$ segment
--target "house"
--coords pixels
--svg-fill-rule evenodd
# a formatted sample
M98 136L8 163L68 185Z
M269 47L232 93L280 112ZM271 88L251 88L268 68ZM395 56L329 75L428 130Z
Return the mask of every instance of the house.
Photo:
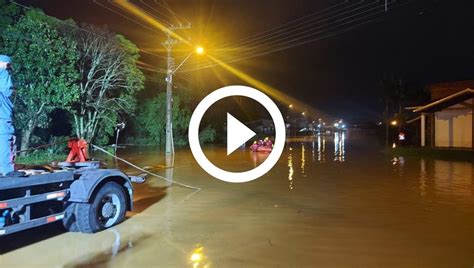
M420 115L413 119L407 122L410 123L419 122L420 134L420 144L422 147L429 146L435 148L451 148L474 149L474 134L473 130L474 120L473 114L474 108L474 104L473 100L474 94L474 81L458 81L460 82L443 83L431 85L429 88L431 95L431 102L421 106L407 108Z

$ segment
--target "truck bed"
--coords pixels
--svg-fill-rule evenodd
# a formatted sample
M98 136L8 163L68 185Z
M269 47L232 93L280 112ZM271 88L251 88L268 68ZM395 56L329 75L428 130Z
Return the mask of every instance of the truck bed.
M54 172L42 174L34 175L30 175L22 177L4 177L0 178L0 191L9 189L34 186L61 182L70 181L74 180L74 171L60 171L58 172Z

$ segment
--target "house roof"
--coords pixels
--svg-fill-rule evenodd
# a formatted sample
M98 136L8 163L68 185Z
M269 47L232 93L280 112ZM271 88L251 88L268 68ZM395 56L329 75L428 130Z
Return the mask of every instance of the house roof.
M466 100L472 98L474 95L474 90L469 88L466 89L450 95L438 100L432 102L423 106L417 108L412 111L414 112L429 112L438 111Z

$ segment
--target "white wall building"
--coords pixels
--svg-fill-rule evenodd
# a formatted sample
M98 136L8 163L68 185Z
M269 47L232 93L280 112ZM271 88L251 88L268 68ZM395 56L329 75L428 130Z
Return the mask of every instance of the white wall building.
M423 106L415 107L413 111L420 114L420 145L423 147L428 146L440 148L445 148L474 149L474 133L473 129L474 121L473 113L474 109L474 89L468 88L459 89L461 82L455 83L439 84L431 90L433 101Z

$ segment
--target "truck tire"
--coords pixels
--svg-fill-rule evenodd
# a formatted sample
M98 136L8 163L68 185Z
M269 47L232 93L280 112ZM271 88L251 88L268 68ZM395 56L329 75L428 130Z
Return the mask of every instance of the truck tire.
M64 228L70 232L77 232L79 231L76 220L76 208L77 203L75 203L69 202L65 204L63 223Z
M125 219L126 209L126 195L122 187L118 184L114 182L106 182L91 199L88 203L76 203L75 216L76 214L76 223L80 232L87 233L94 233L105 229L115 225L121 222Z

